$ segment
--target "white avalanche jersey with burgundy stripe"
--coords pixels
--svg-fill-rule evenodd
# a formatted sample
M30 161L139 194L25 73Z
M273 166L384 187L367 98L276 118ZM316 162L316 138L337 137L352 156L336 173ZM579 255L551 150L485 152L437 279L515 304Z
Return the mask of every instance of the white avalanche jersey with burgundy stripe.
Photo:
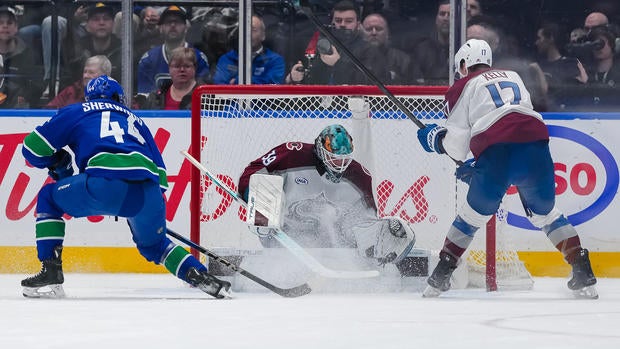
M445 96L446 102L447 120L446 125L447 133L443 141L443 146L448 155L457 160L465 160L470 150L476 159L488 146L499 143L522 143L549 139L548 132L540 114L533 109L529 93L517 72L506 70L487 69L478 71L458 80L450 87Z

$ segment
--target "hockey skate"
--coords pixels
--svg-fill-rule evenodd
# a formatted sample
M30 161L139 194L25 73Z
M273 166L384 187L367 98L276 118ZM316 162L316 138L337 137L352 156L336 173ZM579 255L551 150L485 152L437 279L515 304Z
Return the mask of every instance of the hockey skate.
M577 298L598 299L598 294L595 285L597 281L595 276L594 276L589 258L589 253L587 249L581 249L577 254L572 264L572 268L571 279L567 282L568 288L572 290L575 297Z
M199 271L193 267L188 270L187 275L187 279L189 283L193 286L198 288L204 292L214 297L219 299L226 298L231 298L231 295L229 291L231 284L226 281L217 279L217 278L211 275L206 271Z
M64 277L62 269L62 262L61 260L62 246L55 247L54 253L55 257L47 260L42 261L42 270L37 274L21 281L21 285L23 287L23 296L30 298L65 298L65 293L62 285L64 282Z
M428 285L422 295L426 298L431 298L438 297L441 293L450 289L450 278L457 265L457 258L447 253L441 252L439 257L439 262L431 275L427 280Z

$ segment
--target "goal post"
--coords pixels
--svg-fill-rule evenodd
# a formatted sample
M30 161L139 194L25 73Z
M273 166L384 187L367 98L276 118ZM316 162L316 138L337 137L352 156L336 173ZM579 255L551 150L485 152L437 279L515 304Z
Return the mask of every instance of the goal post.
M416 248L437 252L441 249L447 231L464 196L454 176L455 164L449 157L425 152L416 139L417 126L376 86L260 85L203 85L195 89L192 100L191 141L190 154L213 172L217 178L235 190L242 171L250 162L262 156L278 144L312 143L326 125L337 123L342 125L352 134L355 159L368 169L373 179L373 192L379 216L396 216L411 224L416 234ZM234 250L260 250L261 246L256 237L249 233L245 221L246 211L193 167L190 199L191 239L205 246ZM424 123L439 122L444 118L444 86L387 86L391 93L417 118ZM497 270L497 276L518 274L524 271L504 272L496 268L514 268L513 264L498 264L487 267L485 256L516 258L515 265L519 263L517 253L502 242L504 237L500 228L497 234L497 247L490 252L486 250L485 228L477 233L475 250L465 259L470 273L479 273L485 283L493 281L494 277L488 273ZM506 254L498 249L510 250ZM471 258L474 251L478 256Z

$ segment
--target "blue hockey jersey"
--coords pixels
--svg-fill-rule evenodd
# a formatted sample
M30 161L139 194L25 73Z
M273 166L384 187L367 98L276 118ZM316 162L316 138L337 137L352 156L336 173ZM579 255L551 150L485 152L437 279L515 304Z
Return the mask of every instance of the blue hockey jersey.
M61 109L49 120L25 137L22 152L26 160L35 167L44 168L52 165L52 154L67 145L75 155L75 161L80 173L86 173L93 176L131 180L154 180L164 191L168 186L165 165L151 133L144 121L124 106L108 99L99 99L86 102L73 104Z

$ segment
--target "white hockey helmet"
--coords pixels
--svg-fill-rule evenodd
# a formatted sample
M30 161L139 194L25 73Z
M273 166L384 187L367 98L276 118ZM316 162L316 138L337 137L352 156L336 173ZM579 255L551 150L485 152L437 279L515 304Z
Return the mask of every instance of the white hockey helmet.
M489 45L486 41L478 39L469 39L458 51L455 55L455 71L459 72L461 61L465 61L465 69L477 64L485 64L491 67L492 65L492 51Z

